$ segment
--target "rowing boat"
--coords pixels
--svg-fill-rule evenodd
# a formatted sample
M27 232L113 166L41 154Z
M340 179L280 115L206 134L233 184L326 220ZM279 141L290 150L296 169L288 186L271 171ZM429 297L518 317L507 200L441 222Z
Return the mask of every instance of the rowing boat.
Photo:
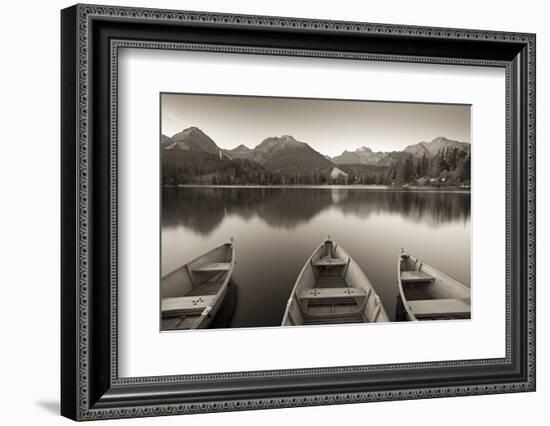
M232 240L198 257L162 278L161 285L161 299L162 331L207 328L223 303L236 260L236 250Z
M388 322L389 318L374 288L362 270L352 257L337 243L328 238L317 247L305 264L299 275L290 295L282 322L283 326L337 324L354 323Z
M399 291L398 302L396 312L397 321L435 320L446 319L469 319L471 314L470 299L470 288L428 264L421 261L408 254L402 249L398 257L397 276Z

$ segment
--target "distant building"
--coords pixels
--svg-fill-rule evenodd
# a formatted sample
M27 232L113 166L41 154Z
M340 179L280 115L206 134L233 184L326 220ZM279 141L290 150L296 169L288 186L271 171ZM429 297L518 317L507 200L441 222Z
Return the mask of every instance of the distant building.
M348 178L348 174L336 167L335 166L331 172L330 177L333 180L338 180L340 179L345 180Z

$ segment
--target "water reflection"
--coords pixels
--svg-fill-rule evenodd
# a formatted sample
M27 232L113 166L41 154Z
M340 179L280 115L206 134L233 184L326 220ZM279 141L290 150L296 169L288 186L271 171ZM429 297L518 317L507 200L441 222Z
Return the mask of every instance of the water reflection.
M234 281L229 281L224 301L218 312L210 324L210 328L230 328L235 312L238 301L238 285L233 282Z
M454 192L379 190L373 190L338 188L324 189L284 188L194 188L164 188L163 193L162 227L182 226L204 235L210 234L224 219L227 215L236 215L246 220L257 217L269 225L277 228L294 229L301 224L306 223L323 211L330 208L336 208L346 215L352 215L362 218L367 218L373 214L398 214L414 221L437 225L451 222L468 220L470 216L470 193Z
M466 284L470 285L470 194L465 192L444 192L373 190L346 188L187 188L168 188L163 190L161 254L162 276L234 236L236 244L237 262L233 273L234 293L229 297L226 313L214 327L255 327L280 325L289 294L304 263L321 240L329 235L345 248L370 278L389 315L393 319L397 294L396 265L399 248L404 247L412 254Z

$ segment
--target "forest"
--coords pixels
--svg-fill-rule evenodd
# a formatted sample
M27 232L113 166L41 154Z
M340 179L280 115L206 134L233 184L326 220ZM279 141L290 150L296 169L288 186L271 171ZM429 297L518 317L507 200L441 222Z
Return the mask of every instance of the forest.
M434 156L424 155L420 157L406 152L392 152L386 164L346 164L334 166L348 174L331 180L332 166L314 167L310 166L300 170L294 166L287 171L280 167L276 170L271 170L254 161L241 158L231 158L225 155L216 155L203 151L163 150L162 161L162 185L196 184L213 185L314 185L332 184L395 185L441 186L470 184L471 162L470 152L459 148L448 147L442 149Z

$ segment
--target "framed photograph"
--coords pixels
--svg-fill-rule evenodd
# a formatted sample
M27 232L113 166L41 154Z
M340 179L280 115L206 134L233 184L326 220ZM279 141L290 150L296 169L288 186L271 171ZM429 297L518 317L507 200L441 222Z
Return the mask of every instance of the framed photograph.
M535 35L487 31L82 5L62 10L62 301L62 415L77 420L132 417L528 391L535 391Z

